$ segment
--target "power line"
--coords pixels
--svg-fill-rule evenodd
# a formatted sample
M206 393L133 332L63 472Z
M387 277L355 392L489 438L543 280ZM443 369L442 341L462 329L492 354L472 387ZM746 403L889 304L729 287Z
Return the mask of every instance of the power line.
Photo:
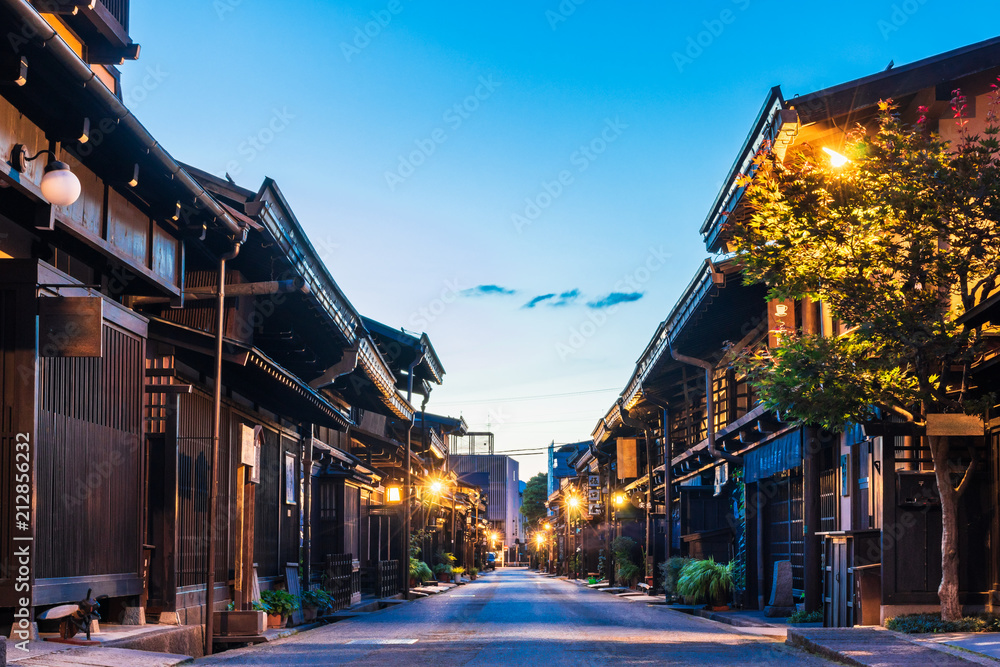
M620 387L613 387L609 388L582 391L518 397L483 399L476 399L453 401L443 401L441 404L446 406L453 405L476 404L502 402L512 402L572 396L601 393L612 391L621 391Z

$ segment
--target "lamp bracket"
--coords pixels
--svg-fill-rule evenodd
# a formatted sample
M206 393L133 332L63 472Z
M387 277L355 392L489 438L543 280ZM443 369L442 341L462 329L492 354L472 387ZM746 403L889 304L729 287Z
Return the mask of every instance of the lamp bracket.
M27 163L35 160L43 154L49 154L53 161L57 161L56 155L52 150L46 149L41 150L33 156L29 157L25 145L18 143L13 146L11 151L10 162L12 168L19 172L24 172L27 167Z

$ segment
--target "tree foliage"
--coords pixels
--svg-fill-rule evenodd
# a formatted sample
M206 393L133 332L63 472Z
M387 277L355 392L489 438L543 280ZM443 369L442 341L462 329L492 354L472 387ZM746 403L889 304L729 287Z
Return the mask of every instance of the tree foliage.
M837 169L820 155L799 152L787 165L762 154L759 175L748 184L747 199L752 215L731 228L747 282L765 281L773 298L823 301L851 333L833 338L787 332L779 349L754 351L742 359L767 404L800 420L838 429L847 422L871 420L879 408L922 423L921 404L933 411L982 412L983 403L971 401L968 368L983 348L977 331L964 328L956 319L997 288L1000 274L1000 168L995 94L983 136L972 136L966 131L965 100L957 90L954 105L961 139L955 146L927 130L924 116L915 127L903 124L891 102L883 102L877 130L870 134L860 127L849 136L845 151L851 162Z
M546 515L546 510L545 503L548 497L548 479L546 473L538 473L529 479L524 490L522 498L521 512L530 522L534 523Z

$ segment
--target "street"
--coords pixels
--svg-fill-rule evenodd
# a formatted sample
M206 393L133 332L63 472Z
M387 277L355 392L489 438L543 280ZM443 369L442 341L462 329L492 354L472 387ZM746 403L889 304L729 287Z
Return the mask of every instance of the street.
M399 665L573 665L704 664L715 665L832 664L771 639L730 631L723 625L659 607L618 599L614 596L518 569L501 570L452 591L364 616L339 622L257 648L242 649L199 660L198 665L319 665L360 664Z

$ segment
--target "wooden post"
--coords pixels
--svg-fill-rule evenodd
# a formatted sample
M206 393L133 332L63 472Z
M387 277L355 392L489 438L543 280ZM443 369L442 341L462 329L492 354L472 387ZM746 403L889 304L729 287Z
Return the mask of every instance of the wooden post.
M236 471L236 508L235 565L235 573L234 582L235 598L234 602L236 609L245 611L247 602L247 590L245 586L246 579L244 575L246 564L244 560L245 526L243 519L245 510L245 486L244 482L247 466L238 464Z
M804 516L804 591L806 611L822 610L821 538L816 534L820 527L821 518L819 453L820 443L818 429L812 427L803 429L803 474Z

